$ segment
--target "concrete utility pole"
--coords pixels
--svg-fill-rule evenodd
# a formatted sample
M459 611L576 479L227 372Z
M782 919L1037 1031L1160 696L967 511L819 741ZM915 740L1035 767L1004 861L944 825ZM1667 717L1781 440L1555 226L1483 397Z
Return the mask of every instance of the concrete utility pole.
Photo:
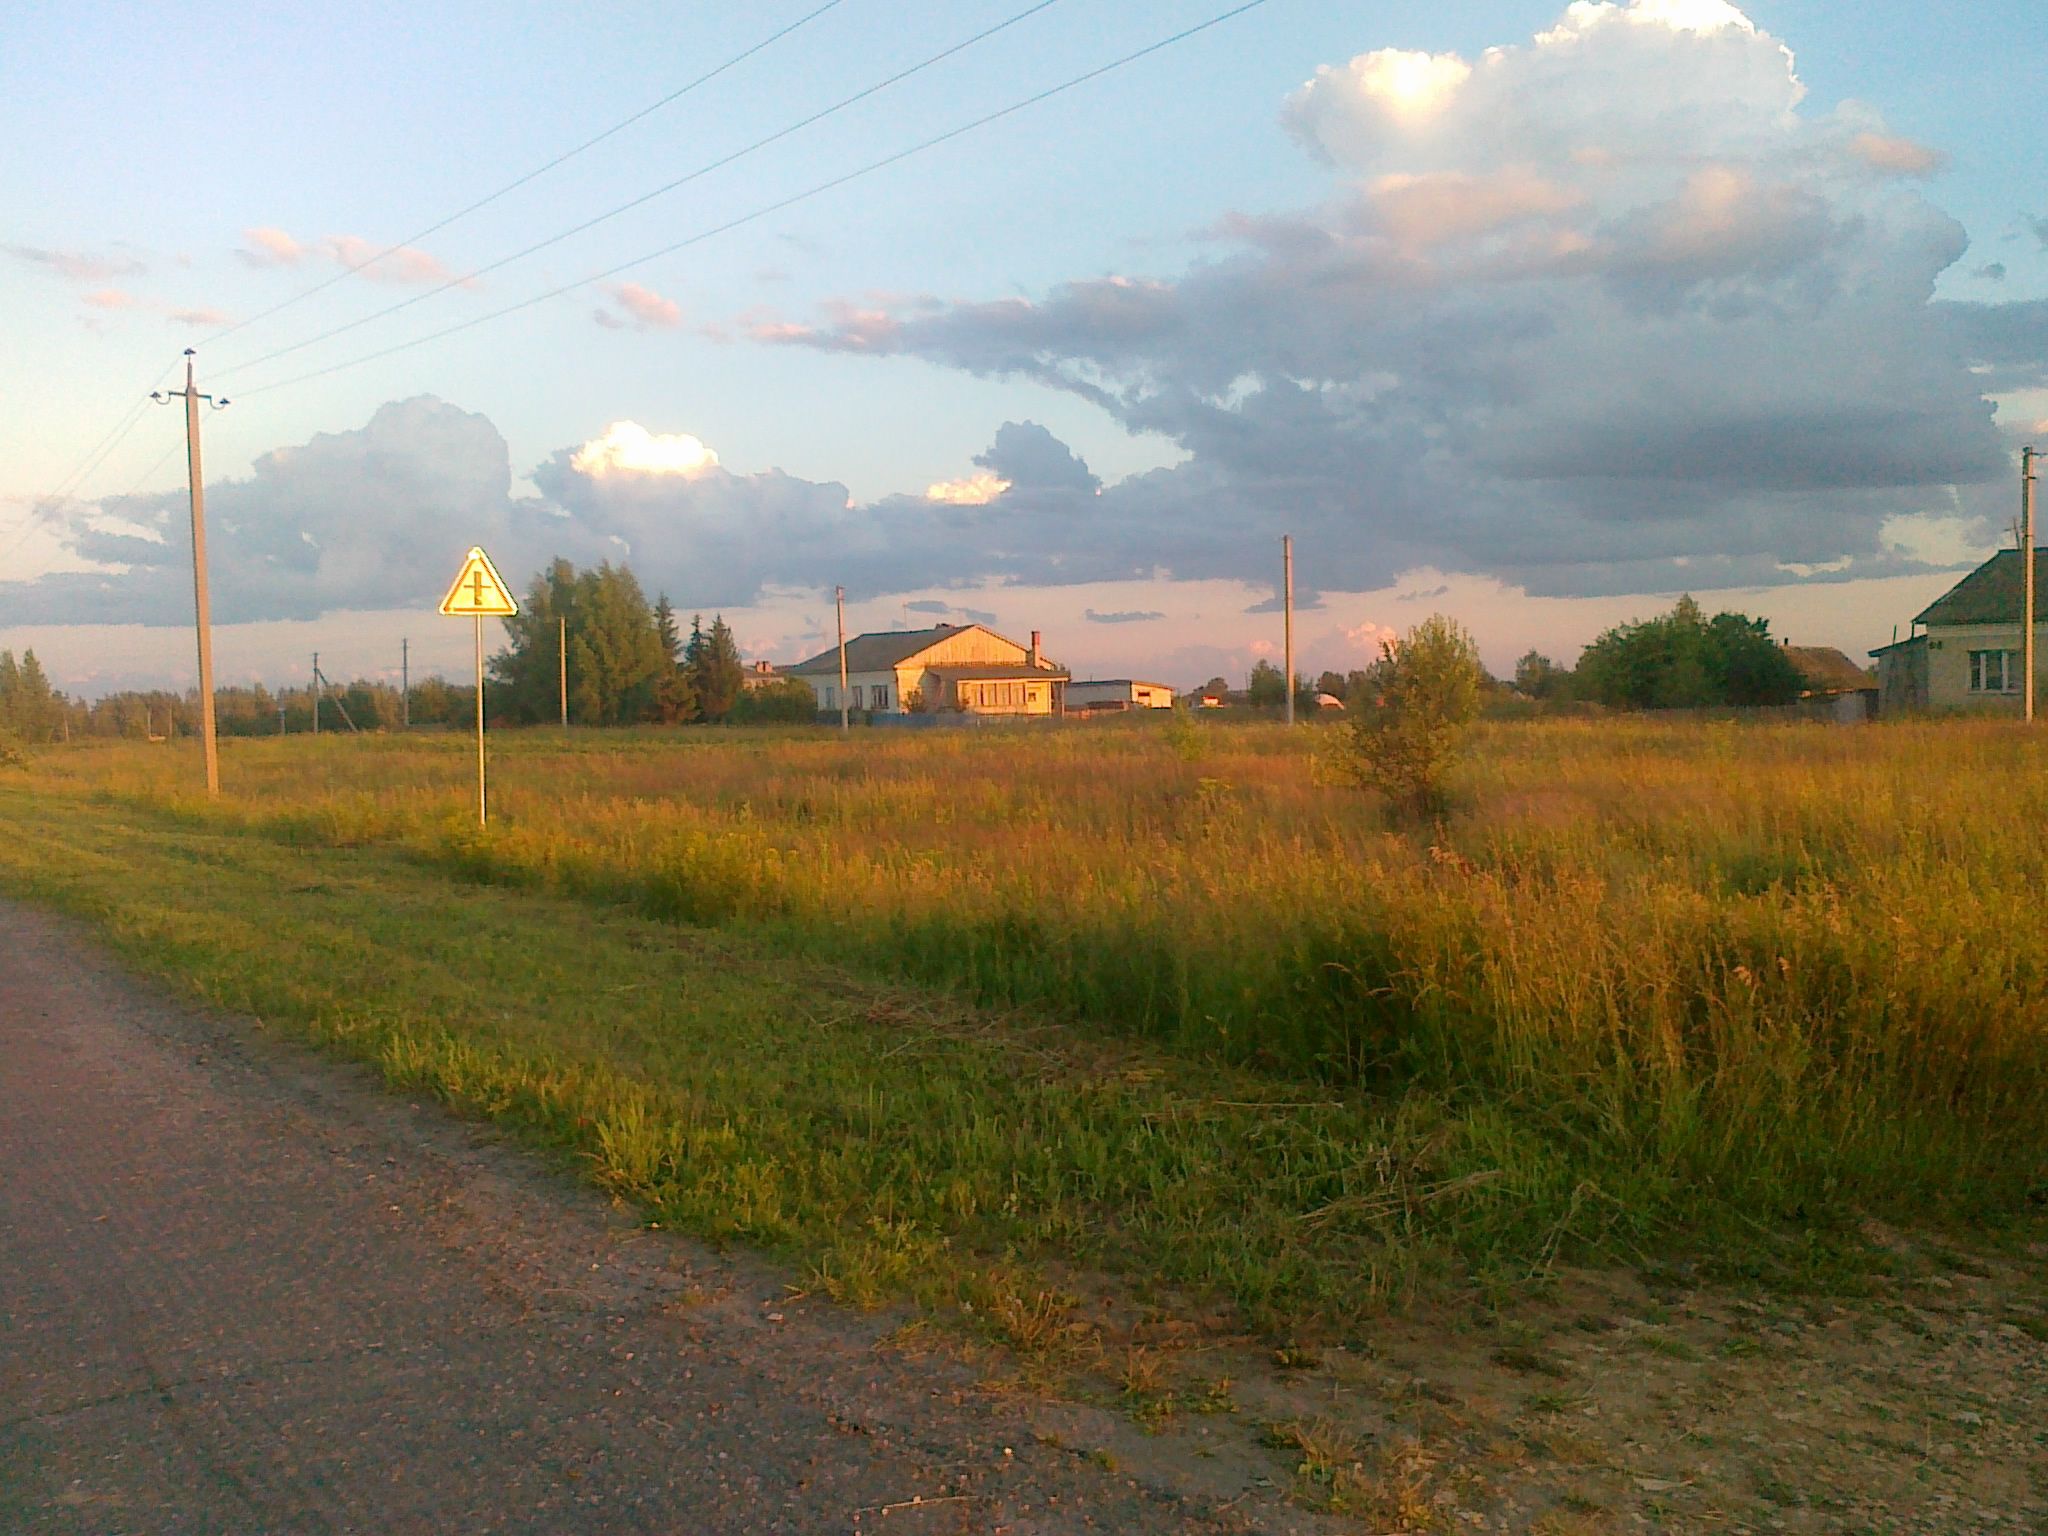
M835 592L838 627L838 644L839 678L838 692L841 728L843 735L849 731L848 677L844 609L844 586L837 586Z
M194 377L193 348L184 351L188 371L184 390L167 393L152 391L152 398L162 403L181 396L185 403L189 494L194 564L195 618L204 764L208 794L217 798L219 791L217 745L210 628L210 602L204 526L203 483L198 403L203 398L216 409L225 408L230 402L197 392Z
M1293 556L1291 535L1283 535L1283 583L1285 696L1285 723L1291 726L1295 723L1295 702L1293 624Z
M568 724L568 712L566 688L566 616L561 614L558 618L558 652L560 721L562 729L566 731Z
M320 674L317 651L312 656L311 711L312 715L312 734L317 737L319 730Z
M409 639L402 639L402 662L401 666L402 682L402 728L409 728Z
M2034 522L2035 449L2030 446L2022 448L2021 505L2023 582L2024 598L2022 649L2023 719L2030 724L2034 718L2036 683L2035 665L2036 647L2036 540Z

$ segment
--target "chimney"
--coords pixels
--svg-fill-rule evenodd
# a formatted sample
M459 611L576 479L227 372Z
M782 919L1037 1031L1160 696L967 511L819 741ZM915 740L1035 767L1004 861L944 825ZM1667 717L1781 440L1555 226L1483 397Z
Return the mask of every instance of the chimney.
M1031 633L1030 642L1030 664L1034 669L1043 668L1044 662L1042 651L1042 636L1040 631L1033 629Z

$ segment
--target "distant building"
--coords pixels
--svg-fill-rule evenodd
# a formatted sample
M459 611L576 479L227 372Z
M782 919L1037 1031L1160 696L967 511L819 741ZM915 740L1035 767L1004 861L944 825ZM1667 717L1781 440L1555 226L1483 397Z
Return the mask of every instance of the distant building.
M1836 648L1823 646L1798 646L1787 644L1782 648L1802 677L1802 697L1816 697L1873 690L1877 685L1874 669L1858 666L1848 655Z
M1065 690L1068 710L1093 711L1112 711L1139 708L1168 709L1174 702L1174 690L1168 685L1132 679L1100 679L1070 682Z
M980 715L1050 715L1063 713L1069 674L1043 656L1040 633L1033 630L1028 648L979 625L940 625L926 630L867 633L846 643L847 708L877 714L954 711ZM840 710L840 650L835 646L785 671L811 687L822 712Z
M1342 712L1346 707L1343 700L1328 692L1317 692L1314 697L1314 702L1319 710Z
M785 680L787 676L786 671L765 660L760 660L747 665L742 675L743 690L751 692L774 685Z
M2024 571L2018 550L2001 550L1913 619L1913 627L1923 631L1870 652L1877 662L1879 707L1885 713L1920 711L1973 711L2019 713L2022 707L2022 619ZM2034 554L2039 619L2048 613L2048 565L2039 549ZM2037 671L2043 662L2037 621Z

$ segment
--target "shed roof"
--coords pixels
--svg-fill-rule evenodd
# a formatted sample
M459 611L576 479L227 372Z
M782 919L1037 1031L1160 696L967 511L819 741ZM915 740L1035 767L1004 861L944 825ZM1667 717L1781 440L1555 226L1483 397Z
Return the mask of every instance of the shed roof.
M1171 689L1170 685L1146 680L1127 678L1111 678L1109 679L1092 679L1075 681L1072 686L1076 688L1101 687L1146 687Z
M2000 550L1917 616L1915 622L1927 625L1953 625L2007 623L2019 624L2023 602L2024 570L2017 550ZM2036 584L2043 615L2048 612L2048 550L2034 550Z
M1824 693L1857 691L1876 686L1870 673L1837 648L1822 646L1787 646L1784 652L1799 671L1809 692Z

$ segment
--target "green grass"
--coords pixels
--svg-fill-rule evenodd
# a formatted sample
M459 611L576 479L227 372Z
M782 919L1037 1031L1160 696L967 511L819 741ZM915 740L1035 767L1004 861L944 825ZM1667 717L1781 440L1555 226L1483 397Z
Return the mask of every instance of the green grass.
M573 1160L667 1226L754 1245L795 1262L813 1286L857 1304L907 1295L980 1321L1005 1340L1042 1351L1070 1321L1070 1305L1044 1277L1049 1265L1093 1265L1161 1296L1171 1287L1235 1302L1256 1327L1310 1318L1340 1330L1457 1256L1458 1211L1447 1205L1352 1220L1304 1221L1332 1202L1450 1171L1489 1150L1454 1114L1416 1101L1292 1109L1266 1077L1091 1041L1042 1022L991 1019L929 997L874 987L736 936L683 932L640 916L527 891L457 883L385 849L302 850L129 808L55 804L0 789L0 886L95 923L130 963L282 1031L373 1063L392 1084L427 1090Z
M495 822L485 835L466 820L470 750L458 736L230 742L219 806L193 796L183 754L127 744L43 754L0 795L0 883L96 917L141 965L344 1048L573 1153L670 1222L789 1254L829 1292L859 1301L907 1293L966 1308L1008 1336L1058 1338L1066 1314L1047 1267L1070 1260L1231 1302L1278 1338L1335 1327L1424 1282L1512 1283L1569 1255L1687 1251L1735 1272L1824 1284L1858 1248L1861 1217L1961 1227L2028 1221L2048 1186L2048 926L2014 921L2048 876L2048 782L2031 739L1995 721L1848 730L1558 721L1486 731L1446 824L1409 831L1317 763L1332 733L1201 724L1187 741L1136 724L1054 732L836 736L814 731L505 733L494 750ZM510 984L481 991L474 967L487 957Z

